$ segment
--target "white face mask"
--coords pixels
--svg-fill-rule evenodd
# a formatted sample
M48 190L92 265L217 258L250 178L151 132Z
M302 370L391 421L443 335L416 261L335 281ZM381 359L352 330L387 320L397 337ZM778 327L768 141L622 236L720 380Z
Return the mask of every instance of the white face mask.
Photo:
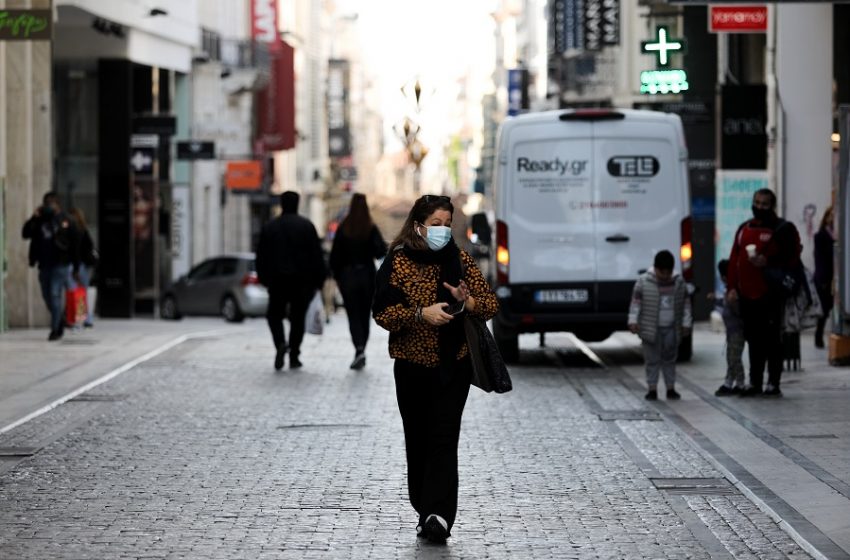
M422 235L417 228L417 233L426 240L426 242L431 250L437 251L445 247L451 238L451 228L447 226L425 226L427 231L426 237Z

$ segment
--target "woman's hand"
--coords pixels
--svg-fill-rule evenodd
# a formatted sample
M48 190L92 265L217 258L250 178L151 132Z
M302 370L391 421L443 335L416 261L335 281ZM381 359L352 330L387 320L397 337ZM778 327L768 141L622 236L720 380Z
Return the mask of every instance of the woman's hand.
M452 286L446 282L443 284L445 288L449 290L451 294L458 302L462 302L467 300L470 296L470 292L468 286L462 279L457 287Z
M433 326L441 326L446 324L453 319L453 316L445 312L445 310L449 305L448 303L443 302L439 303L436 303L430 306L422 308L421 312L423 321Z

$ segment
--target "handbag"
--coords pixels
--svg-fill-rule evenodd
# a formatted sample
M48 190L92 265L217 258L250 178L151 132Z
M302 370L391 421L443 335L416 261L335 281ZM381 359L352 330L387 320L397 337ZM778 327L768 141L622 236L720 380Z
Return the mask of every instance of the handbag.
M86 288L83 286L75 286L77 287L66 289L65 323L69 326L76 326L84 322L87 315Z
M505 393L512 389L512 383L505 363L493 337L484 321L467 313L464 317L464 326L472 367L472 384L487 392Z

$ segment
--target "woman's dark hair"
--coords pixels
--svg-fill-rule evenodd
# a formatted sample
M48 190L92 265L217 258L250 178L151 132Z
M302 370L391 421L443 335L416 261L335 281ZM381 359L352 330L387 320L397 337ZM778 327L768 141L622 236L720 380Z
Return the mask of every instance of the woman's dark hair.
M663 250L658 252L655 256L654 261L654 268L660 270L673 270L675 263L675 259L672 253L666 250Z
M84 214L82 210L76 207L72 207L69 211L69 213L76 223L76 224L80 230L87 230L88 228L87 222Z
M401 245L415 249L423 249L427 248L427 244L416 232L414 228L414 223L424 224L428 217L438 210L445 210L453 215L454 208L448 196L434 195L424 195L416 200L407 217L401 229L393 241L390 246L391 250Z
M825 229L829 222L833 222L832 224L834 228L834 209L831 204L825 211L820 222L819 229ZM829 217L829 220L826 218Z
M351 238L359 240L366 239L370 235L373 225L365 195L360 193L355 193L352 197L348 213L341 223L339 229L345 235Z

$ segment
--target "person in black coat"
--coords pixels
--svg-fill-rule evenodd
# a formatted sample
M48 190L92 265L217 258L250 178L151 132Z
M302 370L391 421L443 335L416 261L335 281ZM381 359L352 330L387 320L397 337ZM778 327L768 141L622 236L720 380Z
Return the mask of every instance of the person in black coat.
M22 238L30 240L29 255L29 266L38 266L40 284L43 298L51 316L51 328L48 341L59 340L64 334L65 290L72 286L72 275L77 278L80 262L78 233L73 221L62 211L57 193L50 191L43 196L43 203L25 223L22 230Z
M350 368L357 370L362 369L366 363L365 350L369 335L371 306L375 285L375 260L386 256L387 248L379 230L371 218L365 195L358 193L353 195L348 214L336 232L330 256L330 268L340 290L348 317L350 333L355 350L355 356Z
M269 291L269 302L266 316L276 349L274 366L278 371L282 368L285 355L289 352L289 364L291 369L301 368L300 349L305 330L305 317L310 302L317 290L321 288L327 275L319 237L313 224L307 219L297 214L299 199L298 192L288 191L281 195L281 215L266 224L261 232L256 252L256 266L259 280ZM290 334L288 344L285 338L283 323L289 305Z
M834 214L833 207L831 206L825 210L819 229L814 236L814 261L815 265L813 279L824 314L818 319L814 341L817 348L824 348L824 343L823 337L825 324L833 305L832 289L834 270L833 250L835 241L834 226Z

